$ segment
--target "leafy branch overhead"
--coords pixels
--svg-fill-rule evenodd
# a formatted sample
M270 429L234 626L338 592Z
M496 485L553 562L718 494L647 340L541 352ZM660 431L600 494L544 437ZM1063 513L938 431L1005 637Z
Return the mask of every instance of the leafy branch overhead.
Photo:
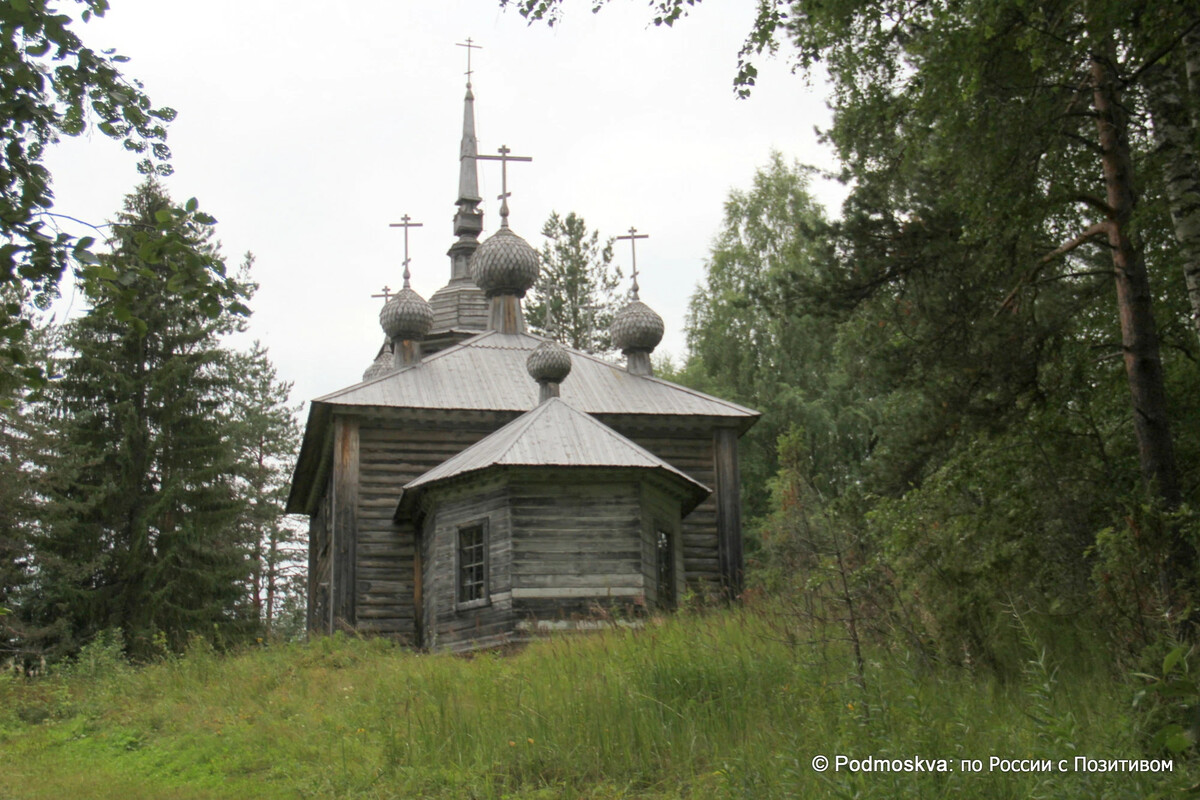
M778 50L777 32L784 28L789 18L788 9L790 3L785 0L757 0L755 20L739 52L734 87L738 97L748 97L756 81L758 72L752 60L765 52L773 56ZM561 19L561 0L500 0L500 7L514 6L522 16L531 22L543 21L552 27ZM701 0L650 0L651 20L655 26L671 26L689 13L689 9L700 4ZM597 14L610 0L593 0L592 12Z
M22 345L30 327L21 309L25 301L44 309L53 298L65 268L74 260L97 278L92 237L77 238L59 231L54 223L52 177L43 162L47 149L64 136L77 136L93 130L121 143L123 148L140 156L137 166L141 174L170 175L167 124L176 116L174 109L154 106L139 81L125 77L120 66L129 59L112 51L89 48L72 27L76 20L44 0L12 0L0 4L0 243L0 286L12 286L20 300L0 306L0 372L10 372L26 359ZM179 286L191 292L207 313L215 315L223 304L232 301L231 288L216 263L183 259L178 275ZM147 260L167 257L184 249L167 232L175 220L157 220L162 230L145 232L142 256ZM108 0L77 0L80 22L103 15L109 8ZM171 211L178 219L203 224L205 219L195 206ZM126 319L132 320L131 297L118 292L112 298Z

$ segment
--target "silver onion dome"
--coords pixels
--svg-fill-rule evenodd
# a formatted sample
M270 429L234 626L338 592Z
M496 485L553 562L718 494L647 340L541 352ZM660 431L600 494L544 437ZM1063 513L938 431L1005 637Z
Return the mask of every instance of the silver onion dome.
M392 371L393 367L393 358L390 347L386 346L381 349L379 354L376 358L363 374L363 381L368 381L386 374Z
M429 303L417 293L407 286L403 290L392 296L380 311L380 324L389 339L416 340L422 339L432 327L434 319L433 310Z
M539 255L535 249L508 227L502 227L482 243L471 257L470 267L474 283L489 296L511 294L521 297L536 283L539 272Z
M639 300L633 300L615 315L610 329L613 345L623 352L639 351L652 352L661 341L665 330L663 319L647 305Z
M556 342L552 341L544 341L536 349L532 351L527 359L526 365L529 373L538 383L561 383L569 374L572 367L570 355L566 349Z

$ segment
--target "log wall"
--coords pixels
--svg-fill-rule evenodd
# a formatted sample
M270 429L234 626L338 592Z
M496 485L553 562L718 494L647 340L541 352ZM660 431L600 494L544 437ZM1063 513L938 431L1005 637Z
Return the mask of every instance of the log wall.
M331 560L329 514L330 493L327 489L323 494L315 514L310 518L309 539L307 631L326 634L330 633L330 601Z
M595 615L599 607L614 605L644 608L646 588L643 571L642 512L638 486L626 475L620 480L616 475L557 471L533 476L523 475L511 484L514 613L518 618L543 620ZM568 475L572 483L563 484Z
M418 608L415 602L417 570L421 568L417 556L418 532L412 523L396 524L392 519L404 484L426 472L482 438L495 428L481 421L456 426L450 421L407 422L368 415L360 424L357 577L357 629L364 632L386 634L412 644L419 644Z
M463 485L438 493L435 510L426 516L424 558L427 564L423 593L425 605L425 646L434 649L460 650L497 645L508 642L513 625L512 524L507 499L507 491L502 482L494 480ZM458 529L482 523L487 528L487 603L478 607L460 608L457 599L458 564L457 559Z
M437 577L428 536L419 554L420 533L411 523L397 524L391 520L403 485L441 463L518 416L512 412L445 412L419 417L386 409L361 409L362 413L338 418L356 422L354 426L334 424L331 477L310 525L310 630L328 632L331 610L340 608L357 630L388 635L413 644L428 643L437 634L435 620L413 599L421 590L427 596ZM602 421L710 488L718 490L718 441L728 470L731 454L734 481L724 480L724 487L736 487L736 435L731 444L705 425L680 425L678 421L599 417ZM739 541L732 533L741 525L736 511L724 514L725 552L719 547L717 491L676 527L677 597L688 589L710 597L721 592L723 569L741 571ZM580 595L571 602L536 596L562 563L547 553L529 549L524 566L530 567L517 594L524 593L520 613L540 617L587 613L596 598ZM653 558L647 558L653 537L646 524L639 530L639 587L630 597L653 598ZM605 583L628 567L629 558L579 565L577 555L574 570L584 569L594 577L577 576L583 581ZM351 545L337 541L335 515L357 532ZM339 573L353 586L352 596L336 593ZM532 512L518 524L546 525ZM590 511L576 507L566 520L578 519ZM613 586L618 596L636 587L624 583ZM550 558L537 573L532 562L544 555ZM659 522L670 515L661 506L652 512ZM332 554L340 543L346 556L339 562ZM558 514L566 506L545 507L543 514ZM352 499L351 504L332 502L337 497ZM450 639L460 636L459 629L451 626ZM328 605L321 607L323 585ZM734 488L725 488L725 497L735 494ZM574 590L597 588L578 584ZM353 490L346 482L355 475Z
M647 431L642 424L634 426L624 421L603 421L633 441L709 488L715 490L717 481L713 439L711 430L666 432L662 431ZM703 596L715 596L720 593L722 576L718 556L717 515L716 491L692 511L682 522L679 548L683 562L682 576L686 575L687 588Z

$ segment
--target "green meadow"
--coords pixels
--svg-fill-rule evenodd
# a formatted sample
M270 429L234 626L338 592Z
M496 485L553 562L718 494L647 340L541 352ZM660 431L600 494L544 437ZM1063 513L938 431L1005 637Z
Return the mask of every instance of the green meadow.
M827 797L832 798L1136 798L1176 796L1200 778L1197 769L1177 756L1168 772L1075 771L1075 756L1102 760L1157 758L1133 700L1137 680L1106 673L1078 652L1053 656L1031 641L1022 675L1003 681L969 668L923 664L899 650L867 650L861 680L852 658L836 640L802 641L792 620L768 605L653 620L643 627L548 639L518 650L463 657L411 653L379 639L323 638L304 644L267 644L225 655L198 644L185 655L138 667L126 666L115 643L91 645L72 666L35 679L0 677L0 800L55 798L741 798ZM813 769L815 756L930 761L921 771ZM991 757L1070 764L1066 770L1015 772L989 767ZM982 770L963 769L963 761L982 761Z

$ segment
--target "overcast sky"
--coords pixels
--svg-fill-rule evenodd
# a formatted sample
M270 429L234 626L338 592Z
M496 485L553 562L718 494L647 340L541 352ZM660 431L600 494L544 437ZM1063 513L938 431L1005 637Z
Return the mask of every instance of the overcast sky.
M551 211L576 212L607 237L634 226L652 238L638 244L642 298L665 318L667 330L660 352L684 355L683 321L689 297L699 280L730 189L746 188L773 148L798 161L829 167L830 156L813 131L829 121L821 86L791 73L785 60L763 61L753 97L737 101L732 90L737 52L754 18L752 1L708 0L672 29L652 27L645 1L613 0L599 15L590 13L591 1L571 0L559 26L529 25L514 11L500 11L497 0L363 0L353 3L264 0L114 0L107 16L77 28L92 48L113 47L131 59L125 73L142 80L154 102L179 111L168 135L176 173L165 182L177 202L194 196L218 221L217 234L231 268L252 250L258 288L249 334L266 344L282 378L295 383L293 400L304 401L357 382L382 341L374 292L401 284L403 235L387 226L407 213L425 226L410 233L414 288L426 298L447 282L462 119L466 36L483 46L472 59L479 152L492 154L502 143L534 162L510 166L511 227L540 250L540 227ZM47 160L54 177L56 211L95 223L110 220L138 179L133 156L101 135L61 143ZM498 224L499 165L479 163L486 237ZM835 211L844 192L835 185L816 187L817 196ZM65 282L61 308L79 312L82 302ZM617 261L628 275L628 245L616 249Z

